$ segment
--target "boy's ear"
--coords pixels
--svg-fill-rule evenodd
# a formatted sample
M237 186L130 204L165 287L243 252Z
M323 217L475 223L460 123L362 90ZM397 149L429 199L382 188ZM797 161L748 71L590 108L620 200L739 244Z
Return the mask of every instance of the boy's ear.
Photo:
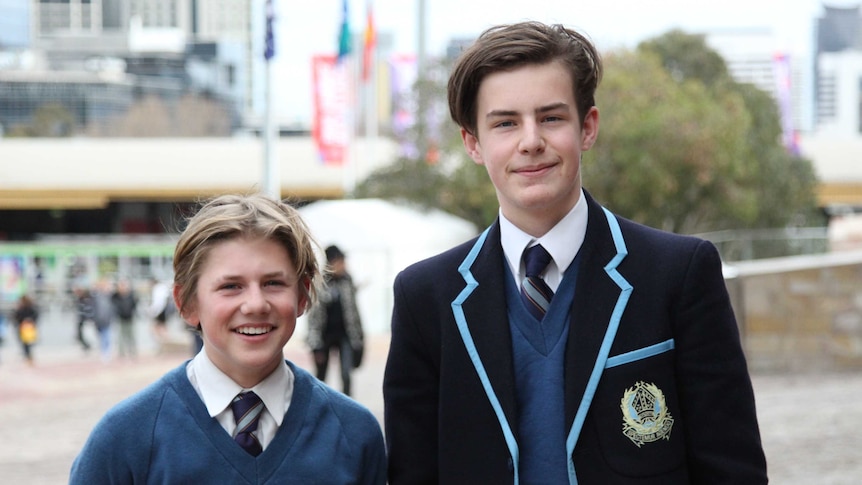
M481 152L481 147L478 138L463 128L461 128L460 132L466 152L475 163L480 165L484 165L484 161Z
M310 296L311 280L308 278L303 278L302 283L302 289L300 292L298 306L298 311L297 316L303 316L308 309L310 305Z
M172 294L174 303L181 318L187 322L190 325L194 327L199 325L197 311L193 308L184 308L181 303L181 290L179 285L174 285ZM189 304L194 307L193 303Z
M597 138L599 130L599 112L597 107L593 106L588 112L583 121L582 134L582 143L581 150L586 151L592 147Z

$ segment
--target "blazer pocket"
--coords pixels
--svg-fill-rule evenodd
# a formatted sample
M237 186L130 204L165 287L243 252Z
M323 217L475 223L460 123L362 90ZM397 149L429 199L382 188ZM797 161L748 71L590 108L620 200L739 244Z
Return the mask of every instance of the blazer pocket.
M665 342L609 359L591 407L601 452L609 467L624 476L647 477L666 474L685 465L685 441L682 425L678 394L675 383L673 340Z

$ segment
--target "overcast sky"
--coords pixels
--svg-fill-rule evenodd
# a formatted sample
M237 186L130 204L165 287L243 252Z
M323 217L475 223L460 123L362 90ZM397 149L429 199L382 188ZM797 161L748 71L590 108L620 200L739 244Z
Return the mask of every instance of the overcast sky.
M854 6L860 4L862 0L728 0L719 1L675 0L495 0L426 0L426 53L431 56L440 56L451 38L476 37L483 29L495 24L531 20L566 24L588 34L601 50L635 46L639 41L662 33L672 28L679 28L691 32L738 29L766 29L773 33L776 50L799 56L809 55L813 39L813 23L822 15L824 3L831 6ZM296 2L292 0L274 0L277 13L278 51L274 66L275 77L286 81L275 95L280 116L285 121L307 122L310 117L310 57L315 54L336 52L342 0L315 0L308 2ZM372 0L377 31L391 33L396 53L415 53L418 45L418 0ZM349 0L350 26L355 34L364 29L367 0Z

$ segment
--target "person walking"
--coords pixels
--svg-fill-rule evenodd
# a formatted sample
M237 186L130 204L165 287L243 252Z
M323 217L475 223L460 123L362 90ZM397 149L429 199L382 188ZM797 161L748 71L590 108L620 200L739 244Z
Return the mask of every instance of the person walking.
M74 285L73 292L74 302L76 313L76 338L86 354L90 351L91 345L85 335L85 327L88 322L92 322L93 316L93 300L91 292L86 286Z
M117 353L120 358L128 357L134 359L137 355L137 349L136 340L134 332L134 319L137 307L137 297L128 279L120 279L117 283L116 289L112 296L112 302L119 326L119 337L117 343Z
M594 95L603 71L598 51L585 35L561 25L524 22L489 28L455 61L448 84L449 113L459 126L466 153L486 169L500 206L498 218L475 239L404 269L395 279L391 339L383 386L390 484L443 483L449 485L483 483L620 484L766 484L767 476L752 386L716 246L702 239L659 231L619 217L600 205L581 185L581 157L597 140L600 118Z
M345 254L334 244L324 249L329 272L325 273L325 286L319 298L320 302L309 311L307 343L312 351L316 369L316 378L325 382L331 353L338 352L343 394L351 395L351 375L354 369L360 365L364 350L364 334L356 300L356 289L351 276L347 271Z
M20 297L16 308L14 312L14 319L20 343L22 347L23 356L28 365L34 365L34 358L32 348L37 343L38 337L38 329L37 325L39 317L39 313L34 301L29 295L24 294Z
M99 343L100 357L103 363L111 362L112 358L112 351L111 347L112 341L112 327L115 316L115 308L112 299L112 283L106 278L101 278L97 283L92 294L93 298L93 320L98 333Z
M152 278L151 281L149 313L152 320L152 324L153 334L157 348L157 353L162 353L167 342L168 338L168 330L167 325L171 294L170 286L156 278Z

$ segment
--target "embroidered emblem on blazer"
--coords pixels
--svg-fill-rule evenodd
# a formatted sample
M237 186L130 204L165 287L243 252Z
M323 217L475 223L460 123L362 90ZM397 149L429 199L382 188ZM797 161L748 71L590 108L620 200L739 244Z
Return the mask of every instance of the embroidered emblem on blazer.
M631 388L626 389L620 404L623 417L623 434L631 440L636 446L640 447L645 443L655 442L663 438L669 440L672 426L674 421L666 406L665 398L661 390L654 384L649 384L639 381Z

